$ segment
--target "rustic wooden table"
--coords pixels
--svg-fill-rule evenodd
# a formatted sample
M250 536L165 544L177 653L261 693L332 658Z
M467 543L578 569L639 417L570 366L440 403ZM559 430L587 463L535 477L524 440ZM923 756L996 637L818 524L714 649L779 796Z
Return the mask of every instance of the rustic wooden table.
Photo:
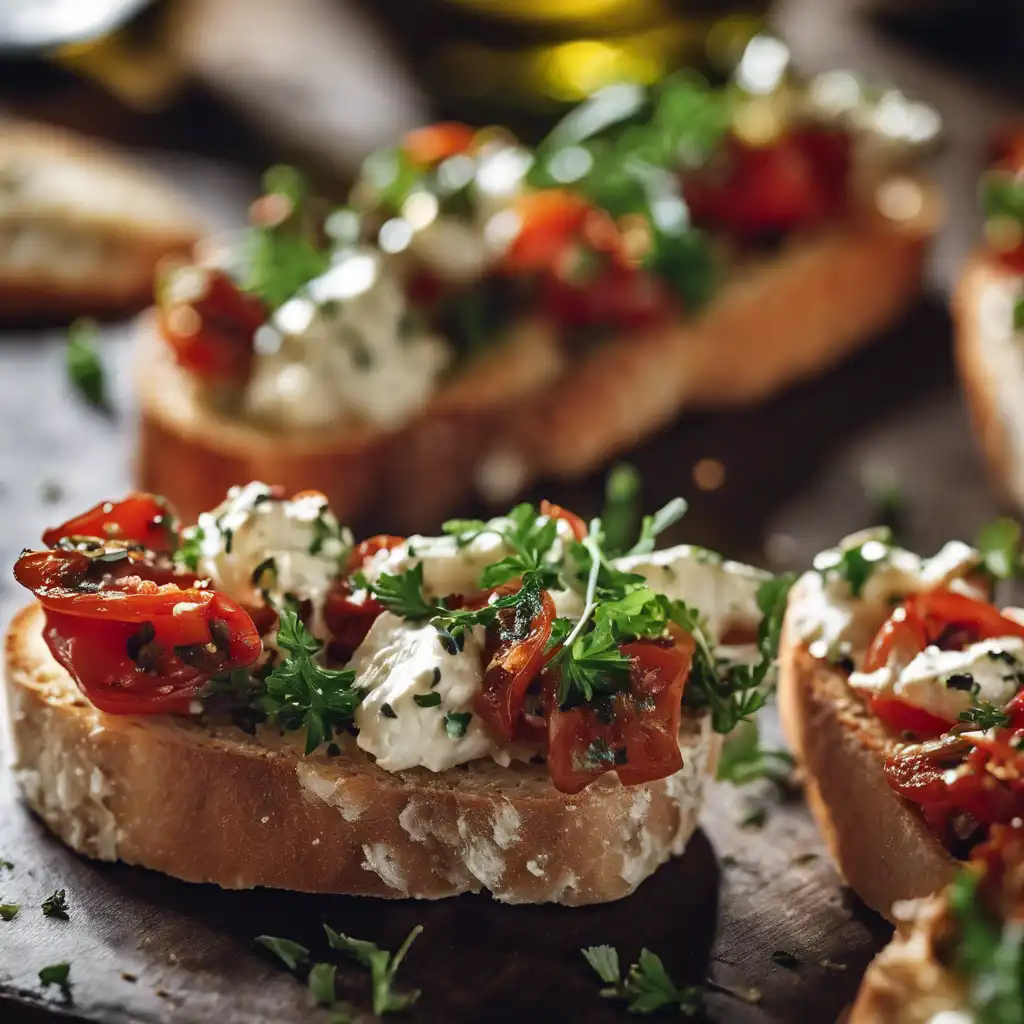
M865 964L887 937L887 926L841 887L799 798L764 785L742 790L717 785L686 857L662 869L627 901L595 908L508 907L471 895L440 903L384 902L267 892L235 893L174 882L143 870L87 862L68 853L22 808L5 773L0 776L0 858L16 865L0 875L0 897L26 904L16 921L0 925L0 1021L44 1021L63 1013L98 1022L320 1022L300 985L254 950L251 939L264 931L318 944L320 921L392 948L416 922L426 926L402 973L424 993L410 1018L419 1021L619 1019L618 1008L597 997L598 984L578 953L581 946L609 941L631 958L644 945L659 953L677 979L761 991L755 1004L715 991L706 1000L709 1020L759 1023L833 1021L853 995ZM845 65L892 77L938 104L950 127L950 146L935 168L953 203L949 227L936 248L927 291L905 322L839 370L756 411L684 421L635 453L651 508L682 491L691 501L691 511L675 535L779 568L799 568L836 537L874 521L879 513L863 481L873 473L894 473L907 497L900 526L909 545L931 552L950 535L969 537L1001 508L983 478L954 379L944 293L976 229L972 208L973 182L984 137L1013 108L1008 98L963 70L944 66L851 14L850 4L796 0L782 4L777 17L802 63L813 69ZM91 415L72 398L62 370L62 335L58 331L10 333L0 351L0 565L10 565L22 546L35 542L41 527L128 487L134 418L129 383L129 329L111 326L102 339L119 417L113 422ZM229 119L203 137L219 139L218 158L144 153L222 224L237 223L253 185L253 151ZM589 514L600 506L602 482L596 478L575 485L551 484L536 491ZM70 1001L38 989L38 968L65 959L72 964ZM720 490L702 493L691 482L691 467L704 456L721 460L727 474ZM67 922L45 918L36 907L54 888L66 888L72 910ZM23 598L8 575L0 575L0 622L5 623ZM366 1006L367 986L362 971L342 969L347 994ZM211 112L205 105L176 116L184 138ZM154 131L118 121L116 133L145 141ZM791 968L772 962L776 949L796 955ZM247 159L228 160L236 138Z

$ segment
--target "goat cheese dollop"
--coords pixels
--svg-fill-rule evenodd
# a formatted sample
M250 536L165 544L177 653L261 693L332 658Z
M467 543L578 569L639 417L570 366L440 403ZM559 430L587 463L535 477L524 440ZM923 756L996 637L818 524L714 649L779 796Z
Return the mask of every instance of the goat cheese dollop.
M197 533L200 551L198 573L210 577L212 586L245 605L256 606L266 603L277 610L284 606L286 597L312 602L318 609L352 544L351 534L340 525L328 506L326 497L318 492L305 492L292 499L276 498L268 485L257 482L230 489L223 504L199 517Z

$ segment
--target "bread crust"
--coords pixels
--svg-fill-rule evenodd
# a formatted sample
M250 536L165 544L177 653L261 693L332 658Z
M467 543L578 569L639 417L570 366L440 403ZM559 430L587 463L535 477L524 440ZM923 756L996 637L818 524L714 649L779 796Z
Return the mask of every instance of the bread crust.
M928 1024L944 1011L964 1010L964 994L956 979L939 960L935 944L946 916L946 904L941 897L918 901L900 910L908 916L899 923L895 937L873 960L866 971L846 1024Z
M891 789L884 775L884 761L896 745L850 690L843 674L812 654L794 633L792 617L787 614L780 643L778 702L783 731L805 774L807 801L839 872L865 903L891 920L894 902L938 893L951 879L959 864L931 834L913 807Z
M1015 475L1020 478L1024 452L1014 435L1004 403L1000 403L1000 373L1007 373L1007 368L994 366L986 354L983 300L987 288L1001 279L1015 276L988 253L978 250L970 255L960 276L951 304L957 365L975 436L985 457L990 476L1001 494L1019 507L1024 507L1024 493L1013 483Z
M694 321L608 341L569 361L539 320L520 326L517 337L540 331L548 357L541 374L523 374L515 350L508 358L496 349L491 380L503 381L509 367L513 386L489 388L486 399L467 400L475 387L455 383L456 401L445 391L409 427L389 436L373 430L329 432L287 438L213 416L198 406L182 374L169 373L150 325L142 329L137 378L142 417L138 470L141 486L170 496L188 519L216 503L228 485L255 478L322 489L343 519L385 521L413 529L440 516L475 489L493 501L503 501L538 477L579 478L667 424L682 410L742 405L766 399L793 382L815 375L859 347L906 308L918 290L925 248L939 220L936 193L922 183L921 215L899 224L872 213L808 237L793 239L776 259L743 267Z
M630 788L608 775L573 797L553 790L543 766L515 764L509 769L479 764L435 774L422 769L399 773L384 772L351 743L339 757L301 755L301 746L265 734L252 738L232 726L212 728L169 716L136 717L104 715L89 704L50 655L41 636L42 609L35 603L18 612L6 636L6 687L16 775L29 806L71 847L89 856L141 865L188 881L212 882L226 888L268 887L396 898L436 898L487 889L504 902L555 902L571 905L605 902L626 896L670 856L681 854L696 825L706 773L713 770L719 743L706 716L687 722L682 733L685 767L673 777Z
M52 126L4 119L0 124L0 167L26 162L60 162L88 167L109 176L110 187L146 195L149 217L144 221L128 215L99 215L83 204L80 210L72 201L65 209L44 215L59 228L74 226L86 233L92 230L112 237L123 251L117 260L99 259L91 271L76 275L61 274L36 267L25 269L0 264L0 317L6 322L56 322L84 314L111 317L141 308L152 299L152 282L157 263L166 256L187 256L204 228L192 209L157 177L134 166L129 159L95 141ZM41 213L26 216L41 222L45 216Z

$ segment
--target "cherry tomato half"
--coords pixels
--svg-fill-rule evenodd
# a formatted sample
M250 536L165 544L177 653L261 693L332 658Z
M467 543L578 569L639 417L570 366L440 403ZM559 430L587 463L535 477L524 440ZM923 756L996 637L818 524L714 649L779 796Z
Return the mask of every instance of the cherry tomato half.
M474 129L467 125L459 122L441 122L408 132L402 140L402 149L413 164L420 167L431 167L452 156L463 153L472 148L476 133Z
M540 514L556 520L562 520L568 523L576 539L582 542L588 535L588 529L586 524L580 516L558 505L543 499L540 503Z
M144 493L135 493L117 502L101 502L88 511L44 532L42 539L44 544L53 546L63 539L71 537L83 537L134 542L155 553L168 553L176 550L179 544L177 516L172 506L162 497Z

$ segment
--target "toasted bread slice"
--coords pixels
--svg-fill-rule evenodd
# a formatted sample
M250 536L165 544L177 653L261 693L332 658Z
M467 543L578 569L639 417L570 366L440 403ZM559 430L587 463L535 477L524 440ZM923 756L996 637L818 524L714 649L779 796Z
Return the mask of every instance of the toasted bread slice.
M227 888L267 887L397 898L436 898L487 889L504 902L600 903L627 896L667 858L681 853L695 828L706 774L714 769L720 740L706 715L685 719L680 736L685 766L671 778L627 788L609 774L573 797L554 790L544 765L514 763L509 769L481 762L435 774L423 769L394 773L382 770L352 743L343 743L341 756L303 755L295 742L263 729L253 738L231 725L210 728L185 718L111 716L94 709L50 654L41 635L41 607L33 604L16 615L6 638L6 686L17 777L30 807L72 848L93 857L145 866L189 881L212 882Z
M1019 507L1024 507L1024 349L1014 337L1012 299L1017 276L1003 268L991 255L978 250L968 258L952 301L957 363L975 434L985 456L994 482L1003 494Z
M804 771L807 801L839 871L864 902L891 920L894 902L931 895L945 887L957 869L957 862L932 835L914 808L890 788L883 771L885 759L894 747L892 739L851 692L842 673L817 657L794 634L792 618L787 614L780 643L778 703L783 730Z
M777 256L742 267L693 321L596 344L585 356L569 358L556 343L551 328L533 319L512 331L513 342L494 348L483 370L470 369L402 431L387 434L372 428L284 435L261 430L202 408L186 375L173 371L149 320L142 327L137 374L143 425L138 470L141 486L169 496L187 518L212 505L228 485L253 477L324 490L340 517L356 521L378 515L402 529L432 521L475 488L486 498L502 502L537 477L579 478L662 427L684 409L717 408L757 402L840 361L901 314L918 292L926 246L939 221L937 194L919 182L921 204L916 216L897 221L875 213L813 235L792 239Z
M203 228L193 211L164 182L132 165L127 159L91 140L52 127L5 120L0 121L0 317L6 320L61 320L84 314L113 315L138 309L151 299L153 274L158 261L167 254L188 253Z
M945 1012L963 1011L965 1000L961 987L954 976L939 960L936 954L935 939L947 911L943 898L936 897L900 907L900 919L895 937L869 965L846 1024L929 1024Z

